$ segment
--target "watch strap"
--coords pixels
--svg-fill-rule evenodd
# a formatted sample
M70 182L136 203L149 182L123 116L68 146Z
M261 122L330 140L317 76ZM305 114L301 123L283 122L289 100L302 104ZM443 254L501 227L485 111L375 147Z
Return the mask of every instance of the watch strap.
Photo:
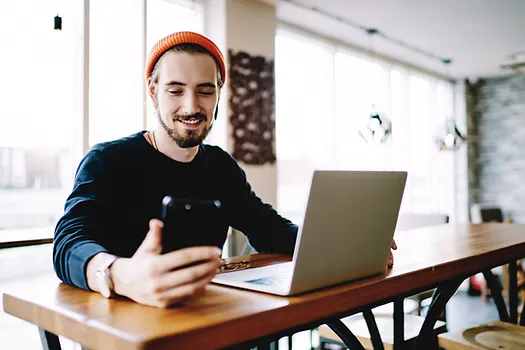
M97 268L97 276L99 279L103 279L103 283L106 285L109 290L109 294L109 295L105 295L103 294L108 294L108 293L102 293L102 294L106 297L110 297L114 295L114 286L112 278L110 272L110 268L112 265L118 258L117 256L112 256L104 261L104 263Z

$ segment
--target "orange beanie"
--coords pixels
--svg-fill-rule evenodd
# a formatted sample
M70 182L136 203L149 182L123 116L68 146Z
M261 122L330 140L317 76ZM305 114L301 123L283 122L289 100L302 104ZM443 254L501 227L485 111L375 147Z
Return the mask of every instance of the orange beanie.
M215 43L208 38L200 34L193 32L186 31L184 32L177 32L169 35L163 38L156 43L151 50L147 58L146 62L145 77L146 81L150 76L157 61L164 53L172 47L180 44L189 43L200 45L211 53L215 58L219 64L223 82L226 82L226 69L223 55Z

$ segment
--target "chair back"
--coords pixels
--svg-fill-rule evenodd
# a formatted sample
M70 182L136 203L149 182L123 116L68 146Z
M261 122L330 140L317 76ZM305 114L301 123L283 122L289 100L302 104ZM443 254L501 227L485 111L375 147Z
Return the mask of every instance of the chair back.
M501 208L495 205L477 203L471 206L471 219L472 223L495 222L500 222L500 223L504 222L504 217Z

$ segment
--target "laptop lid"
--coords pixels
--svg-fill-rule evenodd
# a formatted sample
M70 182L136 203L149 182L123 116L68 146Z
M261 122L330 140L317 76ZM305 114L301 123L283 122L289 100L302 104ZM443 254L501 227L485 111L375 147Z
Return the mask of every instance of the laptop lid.
M340 171L314 171L306 211L295 248L293 262L219 274L212 281L216 283L282 295L292 295L385 272L392 240L396 225L407 176L406 172ZM268 278L281 276L286 274L291 276L291 283L278 285L254 282Z
M303 225L295 247L294 258L295 265L290 293L293 294L385 272L391 245L398 217L407 177L406 171L319 171L314 172Z

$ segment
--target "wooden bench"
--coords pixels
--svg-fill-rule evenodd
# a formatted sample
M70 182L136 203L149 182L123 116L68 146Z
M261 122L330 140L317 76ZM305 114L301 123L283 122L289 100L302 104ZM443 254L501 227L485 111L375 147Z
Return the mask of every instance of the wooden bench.
M525 349L525 327L519 326L514 324L498 321L488 323L455 332L442 333L438 335L439 346L446 350L520 350Z

